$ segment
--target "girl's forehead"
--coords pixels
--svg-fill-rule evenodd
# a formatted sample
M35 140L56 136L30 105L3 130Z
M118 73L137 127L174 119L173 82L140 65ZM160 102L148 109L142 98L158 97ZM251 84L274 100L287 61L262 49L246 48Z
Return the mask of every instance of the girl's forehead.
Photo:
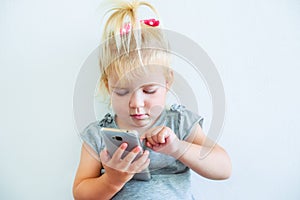
M137 71L133 70L133 71L125 73L120 77L113 77L115 76L108 77L108 82L110 87L127 88L135 88L140 87L146 85L152 84L165 85L166 81L165 74L163 70L151 70Z

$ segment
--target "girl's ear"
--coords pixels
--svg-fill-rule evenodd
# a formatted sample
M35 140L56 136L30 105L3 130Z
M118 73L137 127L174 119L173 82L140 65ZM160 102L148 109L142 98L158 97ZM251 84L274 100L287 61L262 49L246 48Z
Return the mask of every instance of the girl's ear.
M167 79L166 80L166 86L168 90L170 89L173 83L174 77L174 75L173 70L169 70Z

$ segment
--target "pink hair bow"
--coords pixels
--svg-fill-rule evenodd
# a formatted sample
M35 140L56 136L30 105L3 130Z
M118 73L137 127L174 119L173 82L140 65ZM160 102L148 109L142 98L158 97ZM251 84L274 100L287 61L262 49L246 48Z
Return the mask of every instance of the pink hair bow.
M140 20L140 22L145 24L146 25L153 27L159 26L159 20L153 19L147 19L145 20ZM131 29L131 25L130 23L126 23L126 25L125 23L122 29L121 27L120 33L121 35L128 34Z
M144 20L140 20L140 22L142 22L147 25L150 26L154 27L159 26L159 20L153 19L148 19Z

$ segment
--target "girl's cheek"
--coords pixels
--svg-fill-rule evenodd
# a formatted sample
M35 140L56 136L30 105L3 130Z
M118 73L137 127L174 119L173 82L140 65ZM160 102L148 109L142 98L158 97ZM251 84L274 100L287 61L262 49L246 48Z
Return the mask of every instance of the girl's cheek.
M128 97L114 95L114 96L111 97L112 103L114 105L118 106L123 105L121 106L127 105L129 104L129 100Z

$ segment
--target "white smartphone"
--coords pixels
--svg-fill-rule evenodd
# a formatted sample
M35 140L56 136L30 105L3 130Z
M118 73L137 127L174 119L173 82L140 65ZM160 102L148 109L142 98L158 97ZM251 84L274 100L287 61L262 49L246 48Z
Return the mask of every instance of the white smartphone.
M142 145L139 138L137 131L131 130L127 130L111 128L104 128L104 127L100 130L103 137L106 148L110 156L112 156L122 143L127 143L128 145L122 156L123 159L130 151L132 151L136 146L140 146L142 150ZM151 179L151 175L148 169L148 168L141 172L134 175L133 179L147 181ZM135 160L139 158L142 154L141 150L136 157Z

